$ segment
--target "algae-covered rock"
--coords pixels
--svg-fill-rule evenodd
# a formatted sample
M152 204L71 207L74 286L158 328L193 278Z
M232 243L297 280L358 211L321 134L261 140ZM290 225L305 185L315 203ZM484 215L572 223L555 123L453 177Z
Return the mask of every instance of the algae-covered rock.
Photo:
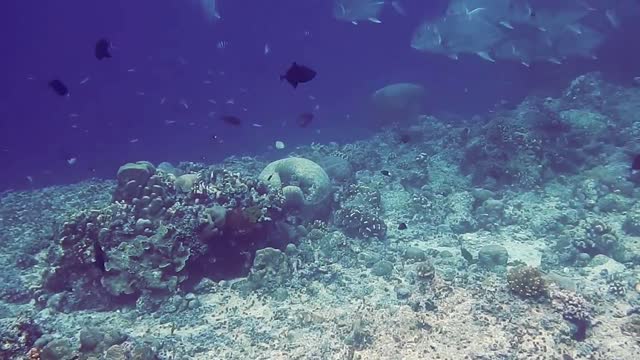
M150 162L144 161L140 161L135 163L128 163L120 167L117 173L117 178L119 183L125 184L132 180L139 184L145 184L150 177L155 173L155 167Z
M128 163L120 167L117 173L118 187L115 195L114 193L114 198L119 199L123 199L129 201L139 196L143 188L149 180L155 173L156 169L152 164L146 161L141 161L134 163Z
M290 276L290 270L287 261L287 256L280 250L268 247L257 251L247 281L249 287L253 289L262 288L266 290L272 290L286 283Z
M569 110L561 111L559 115L562 120L570 126L572 132L584 135L585 136L592 136L600 134L607 130L607 125L609 121L607 117L599 113L593 112L586 110L571 109Z
M70 360L74 358L74 353L72 344L70 340L66 339L55 339L48 343L42 350L40 354L40 360Z
M478 257L478 261L479 265L488 268L493 268L497 266L504 266L507 264L509 256L507 249L505 247L498 245L486 245L479 250Z
M331 191L330 180L323 168L316 163L310 160L302 158L293 157L275 161L269 164L259 175L260 180L276 188L283 189L287 186L287 192L285 195L290 197L285 200L285 205L298 206L300 193L303 195L303 201L305 206L311 206L318 205L327 200ZM296 190L291 187L297 187L300 191Z
M198 174L185 174L177 177L175 181L175 186L177 190L183 193L188 193L192 191L194 183L195 183L198 178Z
M379 276L390 276L393 271L394 266L392 265L394 264L389 261L385 260L381 260L379 261L373 265L372 270L371 270L374 275Z

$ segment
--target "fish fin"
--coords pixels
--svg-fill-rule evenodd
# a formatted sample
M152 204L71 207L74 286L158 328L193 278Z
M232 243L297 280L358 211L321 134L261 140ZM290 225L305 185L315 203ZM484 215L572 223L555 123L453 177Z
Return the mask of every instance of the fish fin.
M493 59L489 53L485 51L479 51L475 53L477 55L483 59L491 62L495 63L495 59Z

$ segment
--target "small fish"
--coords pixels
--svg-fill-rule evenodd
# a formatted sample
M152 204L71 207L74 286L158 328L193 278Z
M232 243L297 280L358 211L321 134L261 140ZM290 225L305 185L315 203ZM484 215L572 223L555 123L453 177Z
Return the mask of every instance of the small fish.
M508 29L513 30L514 28L514 26L512 24L505 20L503 20L499 22L500 25Z
M220 144L224 143L224 142L218 135L214 134L212 135L211 135L210 139L214 142Z
M231 115L223 115L221 118L221 120L225 122L227 124L234 126L241 126L242 122L243 121L239 118L235 116Z
M134 72L137 70L134 68L131 68L127 69L127 72Z
M620 21L618 16L615 10L613 9L607 9L605 13L607 19L613 28L618 29L620 28Z
M382 21L376 18L372 17L371 17L367 19L369 20L369 21L373 23L379 24L383 22Z
M264 54L267 55L271 52L271 49L269 44L267 43L265 43L264 48Z
M398 225L398 230L406 230L407 228L407 227L406 223L403 222Z
M411 136L409 134L403 133L404 134L400 134L399 138L400 142L404 143L405 144L411 141Z
M471 18L474 15L484 10L486 10L486 8L480 7L476 8L472 10L469 10L469 9L465 7L465 12L467 16L467 17Z
M69 116L70 118L74 118L79 117L79 114L75 113L70 113Z
M140 96L144 96L145 94L145 92L141 91L136 91L136 95Z
M474 263L474 259L473 256L466 248L462 247L460 248L462 257L468 262L470 263Z
M216 46L218 50L223 50L227 48L229 44L229 42L224 40L222 40L218 42Z
M35 179L31 176L26 176L27 181L31 184L33 184L34 180Z
M166 97L162 97L160 101L160 105L163 105L166 101Z
M636 86L640 86L640 76L638 76L633 78L633 85Z
M632 173L636 174L639 170L640 172L640 154L636 155L635 155L632 161L631 167Z
M309 126L312 122L315 116L311 113L306 112L299 115L296 122L300 127L305 128Z
M562 61L559 59L554 57L550 57L546 60L549 61L551 63L559 65L562 65Z
M187 100L181 99L179 102L179 104L183 106L184 108L188 110L189 108L189 106L187 102L185 101Z
M91 79L88 77L86 77L82 80L81 80L79 84L82 85L88 82Z
M577 35L582 35L583 33L583 32L579 25L575 24L569 24L571 25L567 25L567 29Z
M132 138L134 139L130 139L129 142L130 143L135 143L139 142L139 139L137 138Z
M98 60L102 60L106 58L112 58L110 51L112 47L110 41L104 38L100 38L96 43L95 48L95 56Z
M59 95L62 96L67 96L69 95L69 91L66 85L61 81L57 79L53 80L51 80L48 84L53 90L55 92Z
M212 84L212 81L208 80L203 80L203 84L209 85Z
M404 7L400 2L400 1L395 0L397 1L391 1L391 5L394 10L400 15L405 16L407 15L407 13Z
M32 75L27 75L26 79L29 80L35 80L35 77Z
M164 121L165 125L171 125L176 123L176 121L174 120L166 120Z
M384 176L390 177L391 175L391 173L387 170L381 170L380 173Z
M495 59L493 59L489 53L485 51L480 51L475 53L483 59L488 61L491 62L495 63Z
M77 163L77 157L73 156L66 158L66 160L67 164L71 166Z
M262 128L263 126L262 124L256 123L255 123L250 124L254 127L258 128Z
M305 83L310 81L314 79L317 73L309 67L303 65L299 65L294 61L285 74L280 76L280 81L285 80L289 83L296 89L299 83Z
M229 105L231 105L235 104L235 100L233 98L229 98L231 99L228 99L225 103Z
M206 100L210 103L215 105L216 104L217 104L216 100L212 99L211 99Z

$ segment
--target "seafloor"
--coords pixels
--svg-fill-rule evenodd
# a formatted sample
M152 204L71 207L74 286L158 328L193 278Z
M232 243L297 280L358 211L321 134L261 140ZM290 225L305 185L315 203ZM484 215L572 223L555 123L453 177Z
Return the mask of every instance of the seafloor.
M3 193L0 197L0 359L612 359L640 359L640 175L631 171L631 161L640 151L640 88L608 84L596 73L575 79L558 98L529 97L514 109L502 109L471 119L423 116L417 124L403 124L355 144L314 144L280 155L284 160L272 163L262 158L231 158L219 165L126 163L114 176L116 181L92 180L72 185Z

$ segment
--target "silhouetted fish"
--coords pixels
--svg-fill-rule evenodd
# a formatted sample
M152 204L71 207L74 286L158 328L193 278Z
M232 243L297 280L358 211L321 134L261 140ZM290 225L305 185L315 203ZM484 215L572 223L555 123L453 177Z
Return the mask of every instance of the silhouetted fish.
M316 72L310 68L302 65L298 65L295 61L290 67L285 74L280 76L280 80L285 80L289 83L296 89L299 83L305 83L310 81L315 78Z
M98 60L101 60L105 58L111 58L112 56L110 53L111 45L110 41L104 38L100 38L97 42L95 46L95 55Z
M469 263L471 263L471 264L475 262L473 256L466 248L462 247L460 248L462 257Z
M387 170L381 170L380 173L384 176L391 176L391 173Z
M407 228L407 227L406 223L403 222L398 225L398 230L406 230Z
M57 79L50 81L48 84L57 94L61 96L65 96L69 95L69 91L66 85L61 81Z
M235 116L231 115L223 115L221 118L224 122L230 125L237 126L241 126L242 122L243 121L239 118Z
M639 155L635 155L632 162L631 169L633 173L640 171L640 153Z
M311 113L303 113L298 116L297 123L300 127L305 128L311 124L315 116Z

